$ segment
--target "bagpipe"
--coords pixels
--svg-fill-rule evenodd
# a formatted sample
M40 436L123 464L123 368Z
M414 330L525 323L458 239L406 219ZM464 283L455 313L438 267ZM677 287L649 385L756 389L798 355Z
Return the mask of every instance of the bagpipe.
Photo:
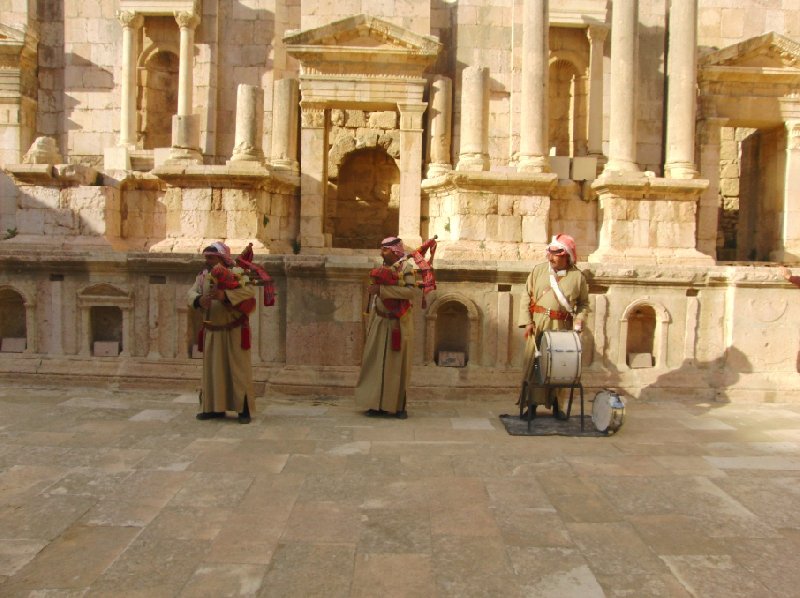
M264 269L253 263L254 256L253 244L249 243L247 247L235 259L236 266L229 267L221 263L214 266L208 274L212 290L232 290L249 284L263 288L263 306L274 306L276 293L273 280ZM251 348L249 320L249 315L255 311L257 303L255 298L251 297L235 305L226 306L230 309L240 314L230 327L222 327L228 329L241 326L241 348L247 350ZM198 349L202 352L204 343L204 332L207 328L212 330L216 329L207 318L197 338Z
M422 309L427 308L426 295L436 289L436 282L432 264L437 244L437 236L433 236L412 252L408 253L392 265L383 265L370 271L369 275L371 284L395 286L399 284L402 264L408 259L413 259L416 266L415 277L418 270L421 274L421 281L416 281L416 286L423 291ZM393 320L391 332L391 349L398 352L401 348L401 333L398 320L411 308L411 302L407 300L384 298L382 303L388 314L380 314ZM375 296L370 294L365 315L370 313ZM426 258L428 252L430 257Z
M423 310L427 307L426 297L431 292L436 289L436 283L434 270L432 266L437 246L437 241L438 235L434 235L432 238L427 240L413 252L406 255L413 259L417 268L420 273L421 281L417 282L417 286L423 291L422 305ZM425 258L426 253L429 253L429 258Z
M433 236L412 252L406 254L405 259L413 259L416 266L415 273L419 272L421 280L414 284L423 291L422 308L427 308L426 296L436 288L435 272L432 265L437 245L438 235ZM391 266L384 265L370 270L369 276L371 284L396 286L401 276L398 268L404 260L399 260ZM370 306L368 302L366 313L370 313ZM429 258L424 257L429 253Z

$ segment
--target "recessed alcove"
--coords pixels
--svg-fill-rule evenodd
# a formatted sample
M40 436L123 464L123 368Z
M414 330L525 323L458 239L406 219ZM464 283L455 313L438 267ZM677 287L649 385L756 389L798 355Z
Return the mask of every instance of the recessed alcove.
M119 356L128 356L132 353L130 345L132 341L131 325L133 302L132 293L107 283L98 283L82 289L78 294L78 305L80 317L80 331L81 338L80 355L110 356L115 355L114 347L116 347Z
M118 306L98 305L89 308L90 320L90 344L93 356L118 356L122 348L123 338L123 320L122 311Z
M23 352L27 347L26 308L23 296L15 290L9 287L0 289L0 351L5 352Z
M670 315L664 306L648 297L644 297L632 303L626 308L620 321L619 340L619 355L618 362L621 367L632 368L662 368L666 366L668 330L671 319Z
M458 293L448 293L437 297L427 307L425 328L425 363L440 365L460 365L460 361L452 354L463 354L463 366L480 364L480 312L473 301ZM442 354L451 354L443 356L447 359L442 362Z

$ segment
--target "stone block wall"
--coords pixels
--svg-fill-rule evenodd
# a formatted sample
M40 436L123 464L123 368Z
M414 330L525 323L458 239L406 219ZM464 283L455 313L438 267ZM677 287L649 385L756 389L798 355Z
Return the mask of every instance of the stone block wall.
M622 387L629 396L667 396L671 394L722 399L767 392L787 400L800 396L792 385L800 339L785 336L786 326L800 317L792 289L769 268L655 268L651 266L617 268L579 264L591 281L591 313L583 339L583 383L589 388ZM187 292L203 262L197 254L159 255L136 253L110 258L91 252L50 252L37 248L23 255L9 253L0 243L0 262L18 264L14 273L0 267L0 308L24 305L32 353L2 355L0 375L22 376L32 358L51 380L77 380L77 371L88 371L97 379L197 385L201 362L190 355L197 322L185 304ZM377 260L364 257L263 256L258 257L277 282L278 304L272 308L259 307L251 319L254 349L251 353L258 382L303 392L310 386L324 387L347 395L355 382L363 348L367 273ZM428 297L427 312L415 301L414 367L411 399L453 395L462 387L478 393L515 395L524 343L517 321L524 308L524 283L530 264L515 262L476 262L443 260L438 267L438 290ZM644 344L653 347L654 366L632 369L626 363L627 340L637 307L655 314L655 324ZM117 357L92 356L89 342L102 339L85 319L96 305L100 314L109 316L124 351ZM470 357L464 369L435 366L436 348L449 347L442 334L456 335ZM441 308L450 305L449 311L461 315L462 325L454 332Z

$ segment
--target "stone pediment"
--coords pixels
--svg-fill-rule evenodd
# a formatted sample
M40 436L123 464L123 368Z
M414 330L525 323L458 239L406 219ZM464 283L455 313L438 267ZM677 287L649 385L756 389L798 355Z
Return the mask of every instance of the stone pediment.
M739 43L711 53L700 59L699 64L701 68L726 67L766 69L788 69L800 71L800 44L787 37L774 32L770 32L763 35L749 39Z
M421 35L379 18L363 14L359 14L310 30L289 32L283 39L289 54L298 59L306 72L338 74L367 74L375 72L378 65L382 73L419 74L435 60L442 46L435 37Z
M27 28L20 29L0 23L0 57L19 57L26 44L35 48L37 40L30 35Z

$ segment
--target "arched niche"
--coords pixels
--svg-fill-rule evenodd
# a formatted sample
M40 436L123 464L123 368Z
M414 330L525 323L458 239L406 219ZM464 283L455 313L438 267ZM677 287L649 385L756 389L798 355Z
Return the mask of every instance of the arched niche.
M78 299L80 334L80 354L84 356L94 355L95 343L119 342L119 356L129 356L131 352L130 347L132 340L132 315L133 301L132 294L108 283L101 283L86 287L78 292Z
M437 297L428 307L425 316L425 365L438 362L438 351L463 351L465 355L465 365L470 363L479 364L481 359L480 348L480 313L474 302L468 298L458 293L447 293Z
M587 87L588 65L585 57L573 51L561 50L552 53L549 65L549 145L555 148L555 156L585 156L588 151L588 92Z
M140 55L138 73L138 83L137 112L141 122L138 128L142 139L142 148L147 149L170 147L172 143L172 117L177 111L179 72L179 50L171 44L154 44Z
M640 362L636 363L634 367L641 366L645 367L662 368L666 367L667 351L668 329L671 319L669 313L663 305L646 296L631 303L625 310L620 320L619 341L617 364L620 368L628 369L632 366L628 362L629 353L639 355L638 360L645 360L641 355L649 353L652 357L649 364Z
M400 171L394 159L380 146L357 149L344 155L336 171L339 176L329 182L328 198L327 231L331 234L333 247L357 249L373 249L379 246L381 239L397 234L399 223L400 193Z
M2 285L0 289L0 348L4 352L35 352L35 301L28 298L23 291L11 285Z

